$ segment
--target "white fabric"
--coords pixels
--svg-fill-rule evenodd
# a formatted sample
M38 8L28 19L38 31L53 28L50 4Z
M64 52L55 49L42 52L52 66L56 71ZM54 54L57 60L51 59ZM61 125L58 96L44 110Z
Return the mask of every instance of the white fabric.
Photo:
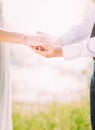
M68 60L80 57L81 53L81 48L80 44L76 44L78 45L70 45L63 47L63 54L66 59L67 60Z
M75 59L75 58L88 56L95 57L95 37L91 38L87 41L89 42L84 42L83 44L83 42L79 44L74 44L68 45L63 47L63 54L66 60Z
M81 43L84 39L89 38L89 40L88 42L90 43L90 41L92 42L94 40L91 40L90 39L90 37L94 23L95 23L95 6L94 8L86 17L82 22L78 25L73 26L70 30L63 35L62 35L61 39L62 39L64 44L63 49L63 54L65 59L69 59L76 58L82 56L84 56L84 54L83 52L86 50L87 50L87 45L86 47L87 43L86 45L85 42L81 44ZM85 54L85 56L90 56L95 57L95 53L91 54L91 52L89 52L89 50L85 52L88 54ZM78 51L80 51L80 46L78 50L78 48L79 44L77 43L80 43L81 48L81 52L79 56L79 53L74 53ZM92 48L95 47L94 43L92 46L91 44ZM71 46L71 44L74 44L74 46ZM75 47L77 49L75 52ZM69 53L68 55L66 54ZM67 47L68 46L70 47Z
M94 37L90 39L86 45L86 47L85 47L88 52L86 53L90 56L95 56L95 37Z
M7 45L4 43L0 43L0 130L12 130L12 126L11 113L11 90L9 82L9 58L8 45ZM1 0L0 1L0 27L4 27L3 25L2 10L2 4Z

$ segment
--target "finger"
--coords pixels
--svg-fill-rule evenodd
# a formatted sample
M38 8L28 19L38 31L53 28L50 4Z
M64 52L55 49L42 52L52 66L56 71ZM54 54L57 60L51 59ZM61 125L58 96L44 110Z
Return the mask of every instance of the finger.
M31 47L32 49L38 53L42 53L41 54L45 52L46 51L44 47L38 46L36 47Z
M39 31L37 31L36 34L41 35L46 35L46 33Z
M39 46L29 46L33 49L36 49L37 51L38 47Z
M31 47L32 49L32 50L41 55L46 56L48 52L44 49L40 48L42 49L36 48L36 49Z
M43 51L45 51L45 48L41 46L40 47L39 45L38 50Z
M31 46L47 46L51 44L47 41L45 40L41 40L43 41L39 41L33 42L34 41L29 41L28 45Z
M42 55L44 55L44 51L43 51L36 49L33 48L33 52L34 51L39 54Z
M28 40L39 41L43 39L45 37L39 36L34 36L28 35L26 40Z
M32 49L40 50L41 51L45 51L46 50L45 47L41 46L31 46Z
M41 51L45 51L45 48L41 46L36 46L34 49Z
M39 40L31 39L33 40L28 40L26 41L26 45L31 46L42 46L44 44L48 44L43 40Z
M47 34L46 36L44 32L43 34L45 35L41 36L33 36L29 35L28 37L29 39L27 40L31 40L30 41L35 43L40 42L44 43L42 42L46 43L50 43L51 41L50 39L49 41ZM42 33L42 32L41 31L41 33Z

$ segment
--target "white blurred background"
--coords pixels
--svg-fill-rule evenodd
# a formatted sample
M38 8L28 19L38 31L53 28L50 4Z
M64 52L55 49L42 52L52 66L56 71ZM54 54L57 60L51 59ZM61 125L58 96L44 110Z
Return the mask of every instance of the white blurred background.
M62 102L68 102L81 99L81 97L85 96L89 93L87 87L88 89L89 82L92 72L93 65L93 61L92 58L86 57L88 58L80 58L70 61L65 61L64 58L54 58L48 59L35 53L29 48L25 46L17 45L10 45L10 49L11 71L11 78L12 90L13 100L17 102L38 102L42 104L45 103L53 101L51 100L56 100ZM60 36L72 26L78 23L83 19L87 12L89 12L93 5L94 4L92 0L4 0L4 12L6 27L8 30L13 31L21 32L27 34L35 34L37 30L42 31L49 33L53 35Z

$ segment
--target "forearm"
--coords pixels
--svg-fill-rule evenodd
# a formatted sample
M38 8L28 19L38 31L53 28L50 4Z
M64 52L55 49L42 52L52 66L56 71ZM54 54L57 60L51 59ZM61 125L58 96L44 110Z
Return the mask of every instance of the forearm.
M20 43L21 44L25 42L25 38L26 38L24 34L17 33L13 32L9 32L5 30L2 30L1 28L0 33L0 42L14 43Z

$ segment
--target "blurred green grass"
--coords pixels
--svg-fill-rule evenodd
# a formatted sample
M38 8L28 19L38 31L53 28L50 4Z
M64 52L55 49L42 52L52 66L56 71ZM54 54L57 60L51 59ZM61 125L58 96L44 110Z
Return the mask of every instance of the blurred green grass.
M91 130L90 119L90 107L88 97L87 98L82 100L82 101L77 102L73 102L69 104L61 104L57 102L53 102L44 106L42 106L38 104L36 104L36 106L32 104L33 105L27 104L22 104L14 103L13 106L13 126L14 130Z

